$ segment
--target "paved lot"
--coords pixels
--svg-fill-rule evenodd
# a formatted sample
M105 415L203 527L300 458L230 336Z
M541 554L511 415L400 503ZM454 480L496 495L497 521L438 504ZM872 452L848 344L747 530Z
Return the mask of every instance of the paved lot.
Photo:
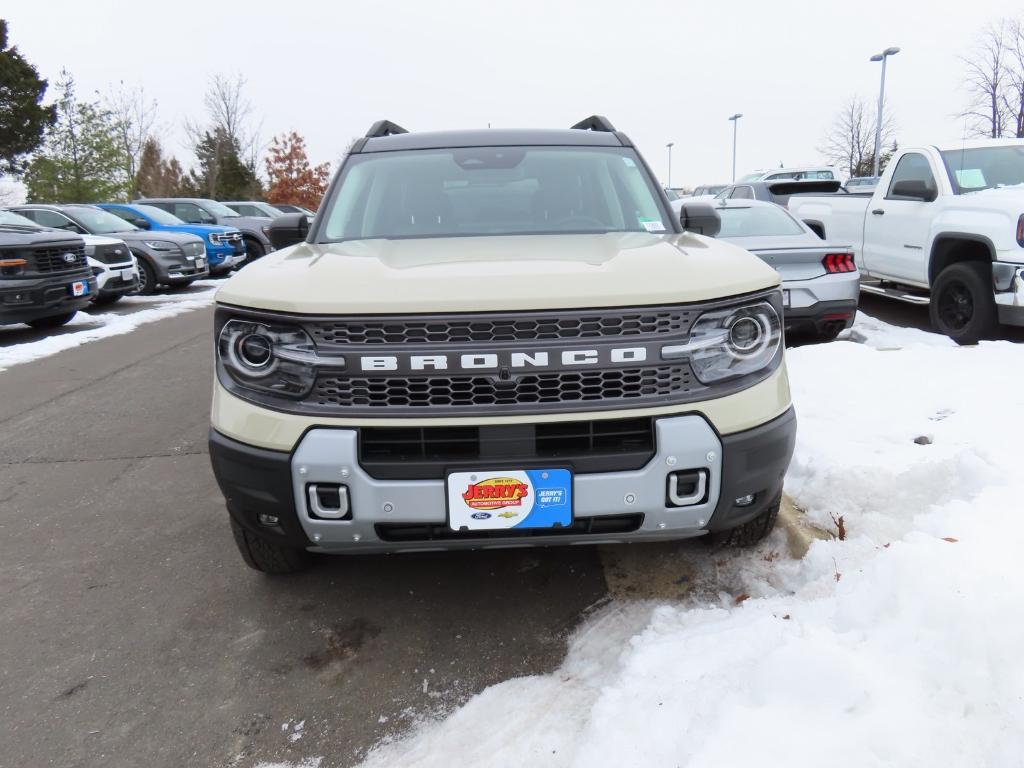
M694 583L693 571L707 572L709 595L728 588L717 556L697 542L608 554L589 547L388 557L336 558L299 577L273 581L246 569L236 553L205 451L211 372L211 309L203 309L144 326L129 334L95 342L0 373L0 723L0 764L15 766L240 766L326 755L322 768L350 765L376 740L405 728L416 717L437 713L496 681L555 668L564 656L566 636L591 609L613 597L678 597Z

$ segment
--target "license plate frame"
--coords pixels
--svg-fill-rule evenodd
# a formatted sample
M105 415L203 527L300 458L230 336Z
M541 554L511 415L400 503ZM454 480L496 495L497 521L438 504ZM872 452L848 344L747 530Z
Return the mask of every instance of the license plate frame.
M782 292L783 296L783 308L787 309L791 308L791 292L784 288Z
M446 516L448 529L457 532L485 532L548 529L556 530L570 526L574 519L574 476L571 469L564 467L550 468L484 469L446 472L445 482Z
M90 291L89 281L81 280L72 282L69 286L69 292L72 297L78 298L89 295Z

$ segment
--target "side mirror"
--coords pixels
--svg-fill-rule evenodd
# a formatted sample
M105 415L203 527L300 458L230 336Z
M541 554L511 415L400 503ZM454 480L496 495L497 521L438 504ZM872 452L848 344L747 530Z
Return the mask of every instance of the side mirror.
M711 237L717 236L721 227L721 219L716 209L710 203L701 201L684 202L680 209L680 222L684 230Z
M145 230L151 230L151 225L149 221L142 218L138 218L132 222L139 228Z
M905 180L894 183L889 195L890 198L899 198L917 200L925 202L931 202L935 200L937 195L935 190L922 180Z
M306 214L292 213L274 218L270 226L268 236L274 248L278 250L305 241L309 231L309 224Z
M207 214L202 214L198 223L205 225L216 225L217 221L216 217L211 216Z

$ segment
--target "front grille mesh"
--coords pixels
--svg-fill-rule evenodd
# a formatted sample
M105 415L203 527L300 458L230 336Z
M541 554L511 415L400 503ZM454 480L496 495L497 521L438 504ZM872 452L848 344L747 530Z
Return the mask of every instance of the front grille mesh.
M605 310L588 314L553 312L479 315L471 318L457 318L445 317L406 319L398 317L387 319L359 319L307 323L306 328L317 344L335 345L421 343L474 343L652 336L686 333L698 313L693 311L677 308L649 310Z
M182 245L185 255L196 257L203 255L205 249L202 243L194 242L189 242Z
M455 407L551 404L596 401L608 402L684 394L694 387L692 373L688 365L529 374L506 382L484 376L414 376L405 378L320 376L308 402L325 407L402 407L421 408L434 406Z
M86 261L84 245L66 245L62 246L32 249L32 257L36 271L41 272L58 272L78 270L86 265ZM65 255L71 253L74 258L70 262L65 259Z

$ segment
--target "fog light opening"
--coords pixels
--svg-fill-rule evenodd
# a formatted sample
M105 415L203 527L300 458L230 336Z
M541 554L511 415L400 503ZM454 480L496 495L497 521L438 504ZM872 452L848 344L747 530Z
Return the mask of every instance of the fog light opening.
M755 500L756 496L755 494L749 494L742 496L735 499L734 504L737 507L747 507L753 504Z
M259 513L257 517L260 524L270 527L271 526L277 526L279 523L279 517L265 513Z

